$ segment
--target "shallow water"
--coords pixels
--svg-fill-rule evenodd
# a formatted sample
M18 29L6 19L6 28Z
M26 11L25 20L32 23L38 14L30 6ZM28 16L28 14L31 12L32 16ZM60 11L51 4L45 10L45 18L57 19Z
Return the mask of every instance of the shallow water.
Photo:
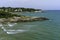
M52 10L53 11L47 11L44 13L38 13L40 12L32 13L34 12L30 13L17 13L20 14L28 16L35 16L42 17L40 16L45 17L46 17L50 19L50 20L43 21L29 22L13 23L1 24L0 25L0 40L60 40L60 10L54 10L56 11Z

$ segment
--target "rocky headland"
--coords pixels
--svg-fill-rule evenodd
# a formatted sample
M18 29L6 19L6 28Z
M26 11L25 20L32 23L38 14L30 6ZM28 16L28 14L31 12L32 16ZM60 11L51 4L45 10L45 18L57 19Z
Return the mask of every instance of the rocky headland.
M20 15L14 14L7 12L0 12L0 23L9 22L27 22L38 21L49 20L48 18L42 17L31 17Z

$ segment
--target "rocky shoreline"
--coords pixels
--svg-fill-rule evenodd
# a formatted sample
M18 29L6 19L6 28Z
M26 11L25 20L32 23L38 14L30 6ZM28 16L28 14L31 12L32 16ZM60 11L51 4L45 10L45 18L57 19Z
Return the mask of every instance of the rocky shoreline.
M9 12L5 12L1 11L0 14L0 23L11 22L27 22L38 21L49 20L48 18L42 17L32 17L20 15L14 14Z
M27 22L38 21L49 20L48 18L42 17L13 17L11 18L0 18L0 23L9 22Z

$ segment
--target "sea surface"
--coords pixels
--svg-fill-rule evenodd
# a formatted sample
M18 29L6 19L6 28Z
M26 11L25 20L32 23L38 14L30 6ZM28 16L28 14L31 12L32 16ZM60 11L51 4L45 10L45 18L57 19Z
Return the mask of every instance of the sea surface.
M36 17L34 16L39 17L45 17L50 19L51 20L42 21L28 22L12 23L8 23L4 24L0 23L0 40L60 40L60 10L48 10L47 12L47 9L44 13L36 12L21 12L23 13L15 12L15 13L19 15L21 15L19 14L29 16L34 17L32 16Z

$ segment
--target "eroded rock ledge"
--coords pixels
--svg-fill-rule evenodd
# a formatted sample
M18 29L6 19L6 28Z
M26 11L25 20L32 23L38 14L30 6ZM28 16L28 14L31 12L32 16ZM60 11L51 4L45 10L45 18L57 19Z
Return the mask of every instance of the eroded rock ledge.
M0 23L9 22L27 22L38 21L49 20L48 18L42 17L13 17L11 18L0 18Z

